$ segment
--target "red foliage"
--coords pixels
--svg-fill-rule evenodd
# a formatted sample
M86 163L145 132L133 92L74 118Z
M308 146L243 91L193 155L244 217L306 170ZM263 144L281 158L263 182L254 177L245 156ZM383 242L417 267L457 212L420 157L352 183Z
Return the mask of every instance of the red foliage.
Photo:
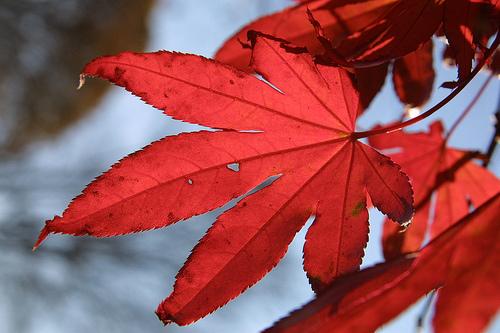
M272 185L240 201L237 206L221 216L196 247L179 274L172 295L158 307L158 314L163 321L187 324L218 308L260 279L281 259L293 237L311 215L317 216L307 235L304 250L304 267L314 287L318 290L340 275L358 270L368 234L367 193L376 207L400 223L408 221L412 214L412 192L407 178L392 161L352 138L358 109L358 98L346 71L333 67L315 65L309 55L278 41L259 37L253 40L253 67L281 91L249 75L201 57L165 52L146 54L125 53L96 59L85 67L83 74L102 77L120 85L171 116L223 130L214 133L200 132L161 140L123 160L94 182L74 200L62 216L48 222L37 245L49 232L105 237L162 227L211 210L248 191L271 176L281 176ZM228 169L230 163L239 163L239 172ZM258 133L240 132L249 130L262 131Z
M471 71L472 61L477 54L480 58L486 46L487 40L497 31L500 20L500 8L498 0L459 0L455 1L437 0L417 0L413 1L393 0L315 0L306 1L277 13L259 19L247 25L227 41L216 54L216 59L245 70L249 70L249 50L241 47L241 42L249 30L255 30L274 35L304 46L313 54L321 54L324 48L316 38L315 28L308 22L305 12L308 7L315 19L323 26L326 38L330 39L337 54L353 66L358 67L372 66L402 57L416 50L429 41L433 34L438 32L446 36L450 44L450 52L457 63L459 70L459 81L464 80ZM410 89L404 91L408 94L423 95L416 101L425 100L432 87L432 83L424 86L422 92L414 92ZM455 87L456 83L449 82L444 86ZM423 105L410 100L411 105ZM402 91L397 91L400 98Z
M246 41L248 30L254 30L280 37L296 44L304 46L313 54L320 54L323 50L322 44L315 38L315 31L306 14L306 9L310 9L312 13L325 29L326 35L335 45L354 32L358 31L375 22L385 15L398 0L370 0L366 1L346 0L339 1L325 0L318 0L314 1L305 1L301 4L288 8L281 12L260 18L244 27L232 37L220 48L215 57L219 61L230 64L243 70L250 70L250 49L241 47L241 41Z
M500 194L496 194L474 212L458 222L420 251L412 253L344 277L338 280L314 300L277 323L265 333L373 332L376 328L389 321L428 292L439 287L434 324L435 332L480 332L494 315L500 304L500 293L495 277L500 277L500 268L497 263L500 259L498 216L500 209Z
M443 135L443 128L439 121L431 125L429 133L407 133L400 131L384 135L371 137L369 141L374 146L380 149L400 148L400 152L390 155L403 169L410 177L415 194L415 199L417 210L411 224L405 232L392 226L392 222L386 220L384 224L383 241L384 254L388 259L403 253L415 251L419 249L428 231L432 239L469 212L469 200L476 208L493 195L500 191L500 181L491 173L471 161L471 153L447 147ZM431 210L431 195L435 193L435 206L432 213ZM428 221L431 215L433 220Z
M216 129L164 138L121 160L91 184L73 200L63 214L46 223L34 248L51 233L108 237L164 227L220 207L268 180L271 184L243 198L235 207L222 214L198 243L177 276L173 292L159 306L156 313L164 323L189 324L217 309L258 281L280 261L293 238L309 217L315 216L304 245L304 269L318 298L279 322L268 332L335 332L372 331L433 289L440 288L434 321L436 332L477 331L484 327L500 305L499 289L491 282L500 279L497 242L500 180L471 160L481 154L447 147L442 127L438 121L425 133L390 132L410 125L434 113L459 93L484 65L500 41L498 35L489 50L485 44L498 29L498 0L310 0L253 22L229 39L216 55L218 61L176 52L135 53L129 52L97 58L85 66L82 76L98 76L122 87L174 118ZM356 133L356 119L382 88L390 65L396 94L405 105L420 106L430 98L434 80L432 34L446 35L450 44L445 56L458 64L459 82L444 83L456 90L425 113L406 122ZM368 237L367 201L387 215L383 238L386 263L358 272ZM367 137L376 149L391 149L393 161L357 139ZM498 52L489 64L491 71L498 72ZM496 146L493 140L484 159L486 165ZM419 251L427 233L433 240ZM430 209L433 196L436 202L433 213ZM479 62L471 73L473 59ZM260 73L262 80L249 73ZM416 204L413 215L413 190Z

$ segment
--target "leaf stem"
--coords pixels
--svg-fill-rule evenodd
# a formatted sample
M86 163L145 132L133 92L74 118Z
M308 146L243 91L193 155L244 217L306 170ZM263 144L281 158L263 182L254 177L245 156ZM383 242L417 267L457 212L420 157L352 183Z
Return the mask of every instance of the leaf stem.
M489 83L490 83L494 76L494 74L492 74L488 76L488 77L482 85L474 97L464 110L462 113L453 124L447 134L444 140L446 143L458 126L473 108L486 89Z
M485 52L484 56L464 81L460 82L458 86L447 96L428 110L416 117L403 122L367 131L355 132L351 135L355 139L365 138L365 137L387 133L399 130L403 128L414 124L428 117L443 107L462 91L467 85L477 74L482 68L497 48L500 43L500 34L499 32L489 49Z
M499 141L500 141L500 98L498 103L497 110L494 116L496 121L495 126L495 132L493 135L487 150L486 157L483 161L483 167L487 168L489 164Z

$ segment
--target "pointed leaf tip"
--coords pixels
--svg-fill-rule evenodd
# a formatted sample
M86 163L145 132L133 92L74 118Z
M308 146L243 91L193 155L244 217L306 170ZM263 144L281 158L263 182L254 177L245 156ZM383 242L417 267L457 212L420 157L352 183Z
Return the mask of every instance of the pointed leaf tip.
M159 304L155 313L160 321L165 325L165 326L170 324L176 322L172 315L167 311L163 308L164 302L163 302Z
M50 233L47 224L41 231L37 240L32 249L33 252L36 251L41 244L47 237Z

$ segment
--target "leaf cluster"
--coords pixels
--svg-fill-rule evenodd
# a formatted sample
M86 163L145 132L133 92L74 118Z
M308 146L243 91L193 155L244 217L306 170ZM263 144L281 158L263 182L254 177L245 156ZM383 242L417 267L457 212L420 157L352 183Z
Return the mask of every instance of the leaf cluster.
M45 223L35 248L51 233L109 237L164 227L214 209L243 196L236 206L221 215L198 243L177 276L172 293L158 307L156 313L163 323L190 324L227 303L259 280L280 262L293 238L311 216L315 219L307 232L304 247L304 269L317 298L278 322L265 332L290 332L371 331L393 318L426 293L439 289L434 322L435 332L482 331L500 305L498 259L498 224L500 181L485 167L473 161L481 158L486 166L493 152L463 151L449 146L447 140L478 99L484 87L447 134L438 120L425 132L409 133L401 130L435 112L460 92L485 65L497 74L499 37L488 47L488 40L498 32L499 2L492 0L341 0L302 1L282 11L252 22L224 43L213 60L194 55L171 52L139 53L125 52L92 60L82 71L82 77L100 77L122 87L171 117L215 129L166 137L124 158L82 191L61 215ZM360 132L356 130L356 121L382 87L390 68L397 96L408 108L422 106L431 96L435 76L433 68L433 35L446 37L449 43L443 56L458 66L457 81L442 83L453 91L441 102L417 118ZM372 206L387 215L382 239L386 263L359 271L368 237L368 208ZM266 180L268 185L252 191ZM368 136L369 145L359 141Z

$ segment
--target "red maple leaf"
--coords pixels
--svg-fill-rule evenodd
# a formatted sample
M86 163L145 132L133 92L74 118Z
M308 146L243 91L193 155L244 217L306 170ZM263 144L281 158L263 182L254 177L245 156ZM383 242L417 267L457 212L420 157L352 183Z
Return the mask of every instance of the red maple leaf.
M221 61L232 64L240 68L248 68L249 52L241 48L240 42L248 30L256 30L275 35L307 47L309 51L316 54L321 50L321 45L314 37L314 28L308 24L305 12L308 7L314 16L324 28L326 37L331 40L339 55L354 66L375 65L404 56L414 51L429 40L432 36L442 26L445 35L448 39L459 69L459 79L463 80L470 73L475 52L484 50L487 39L498 30L499 0L416 0L412 1L396 0L345 0L341 1L329 0L317 0L302 3L279 12L259 19L243 28L226 42L217 53L216 58Z
M355 124L358 111L358 97L345 70L314 64L311 56L288 44L253 34L253 68L275 86L233 68L199 56L167 52L143 54L129 52L95 59L84 68L84 75L101 77L123 87L172 117L219 129L215 132L199 132L164 138L125 158L92 183L71 203L62 216L47 222L36 246L51 232L102 237L124 234L162 227L214 209L245 193L272 176L280 176L271 185L241 200L235 207L221 215L198 244L179 273L172 294L158 307L157 314L166 323L173 321L182 325L195 321L220 307L259 280L279 262L296 233L312 214L317 217L308 231L304 252L304 267L314 286L320 288L340 275L357 270L364 252L368 234L367 193L375 206L396 221L405 222L412 216L412 192L408 179L391 160L356 139ZM231 168L236 163L239 169Z
M474 212L458 222L420 251L396 259L340 278L315 299L278 322L264 333L374 332L378 327L392 319L428 292L440 287L433 322L435 333L460 332L480 332L485 328L500 306L500 291L496 282L500 279L500 253L498 219L500 208L500 194L496 194Z
M408 133L401 131L395 132L382 136L372 136L369 140L372 145L380 149L388 149L399 148L399 152L390 155L403 169L409 175L415 194L415 199L417 210L410 226L403 232L398 228L394 228L389 221L385 220L383 235L383 246L385 256L389 258L394 257L402 253L416 251L421 245L428 231L433 238L469 212L469 200L476 208L500 190L500 181L486 169L476 164L468 158L469 152L454 149L446 146L446 141L443 137L443 129L440 122L434 122L430 128L430 132ZM431 196L435 193L435 205L433 213L430 212L431 206ZM429 221L430 216L434 217Z

